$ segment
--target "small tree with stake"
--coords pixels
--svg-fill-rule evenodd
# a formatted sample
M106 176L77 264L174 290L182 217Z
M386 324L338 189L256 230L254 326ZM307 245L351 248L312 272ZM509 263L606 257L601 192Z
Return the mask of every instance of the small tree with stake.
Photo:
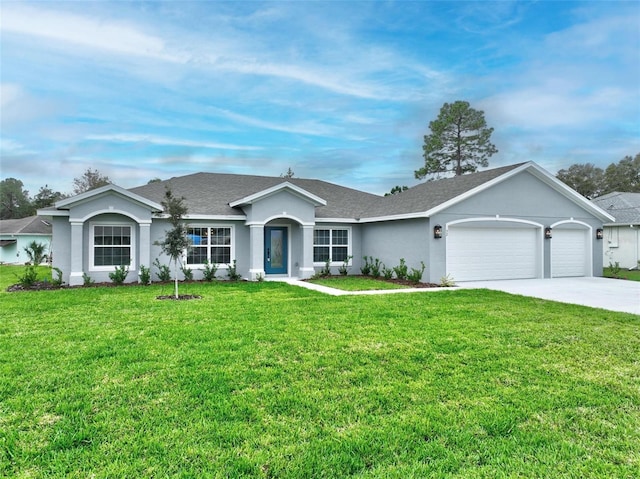
M183 222L183 218L187 213L187 208L184 204L185 197L176 198L168 187L165 192L165 196L161 204L169 218L172 228L166 231L164 240L156 243L161 247L163 253L167 254L173 262L174 266L175 298L178 299L178 261L190 244L186 226Z

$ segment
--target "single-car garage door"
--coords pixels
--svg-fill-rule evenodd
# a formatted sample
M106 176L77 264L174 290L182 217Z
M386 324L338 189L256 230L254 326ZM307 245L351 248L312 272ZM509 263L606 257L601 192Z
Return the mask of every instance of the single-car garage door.
M456 281L492 280L505 279L522 279L539 277L540 253L540 232L538 228L532 227L484 227L450 226L446 239L446 261L447 273Z
M588 251L588 230L583 228L582 229L554 228L552 233L551 246L551 277L580 277L588 275L589 256Z

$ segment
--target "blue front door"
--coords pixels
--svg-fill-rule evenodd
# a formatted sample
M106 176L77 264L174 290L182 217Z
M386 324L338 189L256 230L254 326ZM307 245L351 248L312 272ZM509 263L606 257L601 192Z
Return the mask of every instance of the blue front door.
M265 261L264 268L266 274L288 274L287 259L287 227L265 227L265 236L264 255Z

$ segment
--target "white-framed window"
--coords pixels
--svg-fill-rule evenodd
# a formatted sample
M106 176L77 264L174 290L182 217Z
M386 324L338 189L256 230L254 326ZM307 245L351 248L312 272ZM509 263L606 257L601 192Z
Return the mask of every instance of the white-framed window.
M234 228L231 226L189 226L187 232L192 243L186 253L186 263L189 265L204 265L206 261L211 264L225 265L231 264L234 258L233 244L234 242Z
M107 223L90 223L90 270L95 271L111 271L118 266L129 266L130 269L135 269L135 225L131 223L118 223L111 222Z
M313 243L313 259L314 263L323 264L330 258L332 264L342 264L351 254L351 228L346 227L324 228L314 228Z

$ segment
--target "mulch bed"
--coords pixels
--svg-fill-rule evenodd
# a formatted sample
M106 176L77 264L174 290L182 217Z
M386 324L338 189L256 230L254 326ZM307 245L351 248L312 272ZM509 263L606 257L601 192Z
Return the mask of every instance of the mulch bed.
M174 295L160 295L162 296L157 296L156 299L161 300L185 300L200 299L203 297L199 295L178 295L178 298Z
M359 275L349 275L352 276L368 279L389 283L392 283L409 287L414 288L439 288L444 287L440 284L434 283L415 283L408 280L390 279L386 279L383 277L378 277ZM340 275L325 276L321 279L339 279L345 277ZM303 281L313 281L311 279Z

